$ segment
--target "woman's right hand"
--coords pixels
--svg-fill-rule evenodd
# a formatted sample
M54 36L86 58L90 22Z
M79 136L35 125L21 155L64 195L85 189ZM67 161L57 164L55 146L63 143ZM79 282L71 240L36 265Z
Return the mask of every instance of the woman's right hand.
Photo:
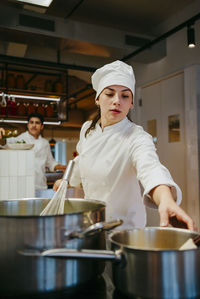
M0 138L1 140L4 134L5 136L5 130L2 128L0 128Z
M56 191L57 191L61 183L62 179L58 179L60 180L56 180L53 186L53 190Z

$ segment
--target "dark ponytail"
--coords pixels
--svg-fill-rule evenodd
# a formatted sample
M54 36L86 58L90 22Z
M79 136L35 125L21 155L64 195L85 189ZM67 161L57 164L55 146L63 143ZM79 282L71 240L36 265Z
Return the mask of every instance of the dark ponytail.
M86 131L85 133L85 137L87 137L87 135L88 135L90 131L95 129L96 124L101 117L100 111L100 107L98 105L98 109L94 117L90 126Z

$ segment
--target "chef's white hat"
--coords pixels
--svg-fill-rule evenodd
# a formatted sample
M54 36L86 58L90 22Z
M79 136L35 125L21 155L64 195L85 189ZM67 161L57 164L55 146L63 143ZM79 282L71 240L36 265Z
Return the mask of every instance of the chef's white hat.
M121 61L118 60L111 63L107 64L100 68L95 71L91 78L93 87L96 92L96 98L94 99L97 99L102 90L107 87L113 85L121 85L127 87L132 91L133 95L135 94L135 78L133 70L131 66Z

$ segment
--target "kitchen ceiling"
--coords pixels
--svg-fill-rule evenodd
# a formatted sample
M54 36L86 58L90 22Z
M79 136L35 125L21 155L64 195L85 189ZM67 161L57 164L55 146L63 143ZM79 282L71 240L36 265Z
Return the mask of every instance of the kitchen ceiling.
M31 5L13 0L1 0L0 3L7 6L16 8L43 12L46 15L57 17L64 19L69 19L75 21L112 28L135 33L147 35L154 35L156 31L156 27L161 23L176 14L195 1L189 0L169 0L165 1L155 0L148 1L148 0L77 0L53 0L49 8L44 9L44 8L32 5L32 10Z
M80 102L75 103L77 107L86 111L95 109L92 103L94 95L91 95L91 88L88 84L91 73L95 68L116 59L122 59L131 53L139 49L146 44L165 33L167 28L163 25L169 20L174 20L171 26L174 27L192 17L192 13L191 6L197 4L198 0L169 0L165 1L153 0L54 0L48 9L12 0L0 0L0 59L6 55L20 57L24 59L32 59L59 63L72 66L69 70L69 75L76 77L88 86L88 94L88 99L80 94ZM165 40L147 50L133 57L133 61L141 63L148 63L153 62L162 58L166 55L166 49ZM187 10L188 16L180 13Z
M85 22L91 24L99 25L139 34L150 35L154 35L156 27L161 23L193 2L190 0L180 0L176 1L170 0L165 1L155 0L148 1L148 0L99 0L74 0L67 1L63 0L54 0L51 6L47 9L46 13L50 15L67 19L68 18L75 21Z
M85 59L85 65L96 67L100 64L97 62L91 65L89 56L102 57L106 60L119 59L137 49L165 32L161 25L169 19L177 16L176 26L181 23L180 12L188 8L188 12L191 5L198 1L192 0L169 0L165 1L155 0L98 0L53 0L49 8L45 8L28 4L14 0L0 0L0 41L5 42L25 43L29 47L42 47L46 45L51 49L58 50L64 53L64 51L77 55L83 55ZM1 47L0 54L6 54L6 47ZM124 40L116 42L116 38ZM27 50L27 56L32 54ZM141 62L145 62L144 56Z

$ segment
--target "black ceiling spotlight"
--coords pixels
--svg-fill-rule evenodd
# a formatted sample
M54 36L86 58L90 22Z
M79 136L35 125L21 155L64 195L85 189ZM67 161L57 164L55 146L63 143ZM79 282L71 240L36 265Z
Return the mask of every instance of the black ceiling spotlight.
M195 46L195 35L194 24L188 24L187 28L187 32L188 46L190 48L194 48Z
M152 40L143 46L129 54L119 60L126 61L142 52L147 49L148 49L154 45L165 39L186 27L188 27L188 29L193 28L193 36L195 35L193 26L195 22L196 21L200 19L200 13L197 14L191 18L175 27L170 30L166 32L160 36ZM195 42L193 42L193 47L195 46ZM193 39L194 41L194 38Z

